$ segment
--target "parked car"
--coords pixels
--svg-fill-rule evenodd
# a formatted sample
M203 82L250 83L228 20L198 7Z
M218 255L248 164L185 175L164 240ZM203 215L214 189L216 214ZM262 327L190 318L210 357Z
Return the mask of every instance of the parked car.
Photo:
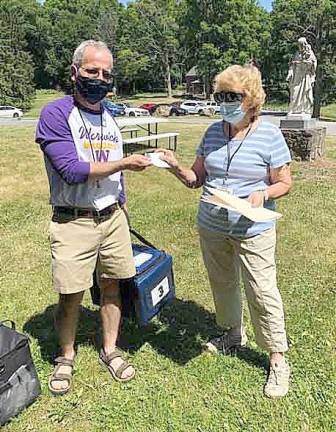
M111 113L114 117L120 116L124 116L125 114L125 109L118 104L111 101L107 99L104 100L104 105Z
M165 113L165 115L170 116L177 116L186 115L188 111L184 109L177 105L173 104L166 104L162 103L162 104L155 105L157 106L153 109L153 114Z
M118 106L123 107L125 111L125 115L130 117L141 116L149 116L150 114L149 110L135 107L131 107L128 105L124 103L117 103Z
M215 113L220 113L220 106L217 102L209 100L210 101L205 101L206 106L213 108Z
M217 113L220 113L220 105L218 105L215 101L207 100L209 101L204 101L204 106L199 114L202 115L213 115Z
M11 106L0 106L0 117L7 117L18 118L23 116L23 112L21 109Z
M154 112L157 106L157 104L153 103L147 103L140 105L139 108L148 110L150 113L151 115Z
M204 102L196 101L192 101L188 100L184 102L179 106L183 109L186 110L188 114L202 114L203 110L205 106Z

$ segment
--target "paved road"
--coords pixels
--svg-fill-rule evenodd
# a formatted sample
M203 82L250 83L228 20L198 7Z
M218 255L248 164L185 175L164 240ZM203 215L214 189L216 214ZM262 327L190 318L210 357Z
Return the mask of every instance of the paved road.
M3 126L22 127L32 126L36 126L37 122L37 119L23 118L18 119L10 118L0 118L0 127Z
M201 117L197 115L192 116L180 117L169 118L170 122L173 122L187 124L203 124L205 125L213 123L214 121L218 121L218 118L213 118ZM24 127L31 126L36 126L37 122L37 119L21 118L22 119L4 118L0 118L0 127L3 126ZM327 136L336 136L336 122L332 122L318 121L318 125L327 128ZM280 125L280 120L285 118L285 115L277 115L273 114L269 115L264 113L261 118L278 126Z
M171 119L170 121L178 123L191 124L205 124L205 125L213 123L214 121L218 121L218 118L214 119L212 118L202 117L196 116L191 116L175 118ZM317 121L318 126L327 128L327 136L336 136L336 122ZM285 118L285 115L272 115L262 114L261 118L266 121L268 121L280 127L280 120Z

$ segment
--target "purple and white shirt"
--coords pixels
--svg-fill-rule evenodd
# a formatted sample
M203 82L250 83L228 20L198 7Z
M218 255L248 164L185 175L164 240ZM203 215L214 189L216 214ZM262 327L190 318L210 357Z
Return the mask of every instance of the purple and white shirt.
M65 96L64 98L51 102L44 107L41 113L36 132L36 141L43 151L50 189L50 202L52 206L62 206L93 209L100 210L118 201L123 204L125 200L122 174L118 172L107 177L99 179L99 183L95 179L89 178L90 162L101 162L116 161L123 158L122 137L119 129L111 113L102 105L102 111L98 113L78 106L73 96Z

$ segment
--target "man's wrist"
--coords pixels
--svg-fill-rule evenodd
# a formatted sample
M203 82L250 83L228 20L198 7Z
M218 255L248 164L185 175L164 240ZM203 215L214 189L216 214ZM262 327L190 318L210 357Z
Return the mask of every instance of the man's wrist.
M129 169L129 165L127 161L127 157L120 160L120 171L126 170Z

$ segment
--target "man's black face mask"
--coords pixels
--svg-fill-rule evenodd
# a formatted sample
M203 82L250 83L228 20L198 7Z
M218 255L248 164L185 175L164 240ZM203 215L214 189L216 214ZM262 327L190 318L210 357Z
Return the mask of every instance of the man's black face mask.
M75 82L76 88L80 95L90 103L95 104L99 102L104 99L111 87L111 83L106 83L108 82L98 79L94 79L85 77L78 75Z

